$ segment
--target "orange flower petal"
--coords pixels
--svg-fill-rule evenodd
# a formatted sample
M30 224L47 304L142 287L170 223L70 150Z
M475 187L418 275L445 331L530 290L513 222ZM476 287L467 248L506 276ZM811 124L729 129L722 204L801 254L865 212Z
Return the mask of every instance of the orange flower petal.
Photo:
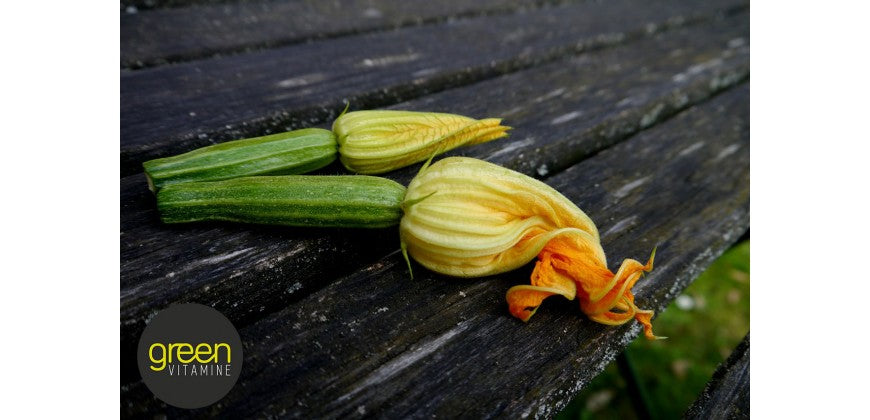
M558 289L562 291L560 294L570 300L574 299L577 291L576 284L572 278L555 270L550 260L550 256L544 256L541 260L537 262L531 278L531 284L534 286Z
M565 235L554 239L547 243L538 258L549 254L553 256L553 266L573 278L583 278L586 280L579 286L590 296L599 293L603 295L615 285L614 275L607 268L602 255L598 251L600 247L574 235L569 236Z
M652 258L645 266L637 261L632 259L625 259L617 272L613 277L614 280L610 283L615 286L608 290L604 289L599 290L596 294L590 296L588 301L581 301L581 306L584 312L588 314L598 314L609 310L614 307L620 297L626 295L640 278L644 271L648 271L652 269Z
M545 287L525 285L521 285L515 286L509 289L506 295L510 313L526 323L536 311L544 299L557 294L564 296L572 301L576 293L576 289L571 282L571 287L564 289L553 287Z
M622 307L623 312L617 312L609 311L598 314L586 314L590 319L597 322L608 325L621 325L636 317L637 308L632 304L623 304Z
M547 243L539 255L539 259L531 276L531 286L515 286L508 294L509 305L514 316L526 321L532 316L545 298L555 294L545 288L554 287L566 290L566 283L573 282L579 295L581 309L591 320L608 325L621 325L635 318L644 325L645 336L650 339L658 338L652 333L651 318L654 312L637 309L631 289L641 277L644 272L652 270L654 261L655 249L646 265L632 259L625 259L615 275L606 267L606 263L593 252L587 243L570 236L561 236L553 239ZM573 295L562 294L567 298L573 299Z
M665 339L668 337L655 336L653 332L651 323L651 319L654 314L653 310L638 310L634 318L641 323L644 327L644 334L647 339L652 340L658 340Z

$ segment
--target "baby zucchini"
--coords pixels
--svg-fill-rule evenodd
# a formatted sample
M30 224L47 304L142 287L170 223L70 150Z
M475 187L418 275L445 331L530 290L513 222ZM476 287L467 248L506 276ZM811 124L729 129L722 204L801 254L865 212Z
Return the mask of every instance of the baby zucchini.
M215 181L255 175L289 175L306 173L324 167L336 159L338 151L337 139L331 131L317 128L309 128L253 138L231 141L201 148L180 155L147 161L143 165L151 190L155 191L168 185L181 183L203 181Z
M291 226L325 227L377 228L398 225L403 214L401 207L406 188L391 180L378 177L357 175L337 176L317 176L296 175L292 176L265 176L247 177L211 182L197 182L168 185L157 192L157 203L161 218L166 223L179 223L215 220Z

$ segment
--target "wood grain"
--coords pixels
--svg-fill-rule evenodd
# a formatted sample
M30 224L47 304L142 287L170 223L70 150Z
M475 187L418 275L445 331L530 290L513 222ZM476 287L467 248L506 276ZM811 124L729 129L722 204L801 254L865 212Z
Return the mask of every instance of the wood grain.
M121 71L121 170L123 175L135 174L144 160L171 155L216 142L320 124L335 117L349 100L352 109L376 108L566 57L581 51L622 43L668 28L704 20L744 4L736 0L719 0L701 3L684 0L670 0L652 5L632 0L620 0L606 3L586 3L548 8L501 16L489 16L377 33L345 37L225 57L134 71Z
M550 298L527 325L509 317L503 295L511 285L527 283L530 267L484 279L462 280L438 275L415 265L416 279L410 280L401 256L397 252L331 283L301 300L240 330L246 353L245 369L236 387L219 404L200 410L178 410L160 403L138 384L122 388L125 415L201 416L380 417L550 417L556 413L640 332L637 323L610 328L587 321L574 302ZM658 244L657 268L634 287L639 306L661 310L711 262L737 240L749 227L749 87L745 83L571 167L545 181L581 207L597 222L612 267L624 258L644 258Z
M744 14L703 26L682 28L639 42L504 76L461 89L447 91L398 105L397 108L455 112L475 116L504 115L508 124L515 127L510 138L450 153L482 158L540 178L546 178L650 125L660 122L681 109L702 101L748 76L748 19ZM241 327L302 298L331 282L398 249L397 233L390 229L376 231L299 229L218 224L167 226L158 222L153 199L142 174L121 179L121 313L122 355L133 350L148 317L172 303L194 301L213 305ZM419 167L415 166L388 175L405 185ZM121 371L123 383L138 379L135 363L126 363ZM323 172L343 173L335 166Z
M380 0L353 0L337 2L314 0L295 1L291 2L270 0L233 3L191 5L187 7L121 14L121 66L127 68L139 68L280 46L320 39L443 22L456 19L507 13L558 3L554 1L526 0L480 0L472 2L457 0L408 0L399 2Z

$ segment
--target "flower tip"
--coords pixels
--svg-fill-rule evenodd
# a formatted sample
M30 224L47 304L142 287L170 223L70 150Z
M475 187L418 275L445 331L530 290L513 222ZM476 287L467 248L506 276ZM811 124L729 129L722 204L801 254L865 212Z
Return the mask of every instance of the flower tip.
M512 314L523 322L528 324L528 322L531 317L537 310L537 308L534 309L529 311L528 310L524 312L526 314L525 315L513 313Z
M651 321L654 311L650 310L638 310L634 318L643 325L644 330L644 334L647 340L660 340L668 338L666 337L660 337L655 335L652 328Z
M652 341L664 340L668 339L668 337L662 336L657 336L653 334L651 333L653 332L645 332L644 336L647 340Z
M653 249L650 256L648 261L645 267L644 266L644 271L651 271L653 268L654 261L657 249L657 244Z
M339 118L346 114L348 112L350 104L350 103L349 99L346 103L346 105L341 113L335 118Z
M430 197L437 193L437 191L434 191L429 194L424 196L413 199L407 200L407 199L402 202L401 206L403 211L408 211L413 205L417 204Z
M653 333L651 328L646 328L646 326L644 326L644 335L647 340L652 341L663 340L668 339L668 337L662 336L657 336Z

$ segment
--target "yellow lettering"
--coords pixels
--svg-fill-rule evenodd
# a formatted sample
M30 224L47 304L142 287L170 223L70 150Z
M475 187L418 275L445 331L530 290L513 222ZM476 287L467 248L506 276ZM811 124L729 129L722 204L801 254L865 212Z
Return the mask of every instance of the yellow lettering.
M231 363L231 351L230 346L226 343L216 343L214 347L214 361L217 362L218 358L218 354L219 348L223 347L226 348L226 363Z
M196 348L196 360L200 363L208 363L212 361L215 357L204 358L200 356L215 356L217 355L212 353L212 350L210 345L206 343L199 343ZM201 350L202 347L205 350Z
M149 356L153 365L150 368L155 371L163 371L167 365L173 363L173 354L178 362L186 364L196 361L201 364L212 363L218 363L220 359L219 354L219 349L224 348L226 356L226 363L231 363L231 348L229 344L225 343L215 343L213 348L209 343L201 343L194 346L189 343L169 343L165 345L161 343L153 343L149 349Z
M166 360L167 351L164 345L160 343L155 343L150 346L149 351L149 356L151 361L154 365L150 366L151 369L155 371L159 371L163 370L166 366L167 361ZM154 353L155 348L160 348L160 358L158 359L155 358ZM156 367L158 363L160 367Z
M172 356L175 348L176 348L181 344L177 343L169 343L168 346L168 354L169 352L168 359L168 363L172 363L173 361Z
M178 343L177 346L176 355L179 362L187 364L194 360L193 353L193 348L191 344L185 343ZM192 356L188 358L184 358L183 356Z

